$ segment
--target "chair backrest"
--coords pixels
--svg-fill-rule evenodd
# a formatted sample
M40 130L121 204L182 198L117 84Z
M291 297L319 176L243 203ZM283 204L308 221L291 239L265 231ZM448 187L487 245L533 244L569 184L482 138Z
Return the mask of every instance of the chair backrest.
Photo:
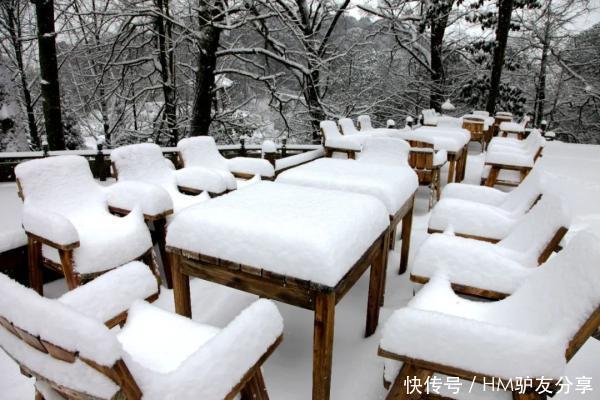
M598 316L600 308L600 238L590 233L582 232L574 237L565 248L549 260L540 268L536 269L530 277L510 296L505 300L492 304L495 314L516 328L555 338L562 344L566 345L566 360L570 359L591 333L595 332L600 320Z
M433 109L424 109L423 111L422 109L423 121L424 125L436 125L437 121L437 114L435 110Z
M352 119L348 118L343 118L338 120L338 124L343 135L352 135L361 133L356 129L356 128Z
M410 147L406 141L398 138L382 137L373 137L368 139L363 143L363 147L358 160L360 162L366 162L384 164L388 165L408 167L408 158Z
M325 140L330 139L336 137L340 137L341 135L337 125L334 121L327 120L325 121L321 121L320 123L320 127L321 133Z
M424 142L419 140L408 140L410 147L408 162L410 166L416 173L420 184L429 184L433 178L433 169L435 152L433 143Z
M545 186L546 175L541 170L534 168L516 188L509 192L500 206L505 210L509 212L513 212L517 214L522 214L529 210L542 193Z
M15 167L15 173L21 196L29 205L68 216L76 215L82 212L108 212L106 198L101 188L94 179L87 160L80 156L69 155L65 156L55 156L23 162Z
M372 130L373 128L371 122L370 116L368 115L359 115L357 119L358 129L361 131L365 131Z
M178 142L177 147L181 157L184 167L200 166L219 169L229 171L227 160L220 154L213 137L207 136L200 137L192 137L183 139Z
M110 330L102 323L77 312L57 300L45 298L0 273L0 346L21 366L22 370L50 384L53 389L70 398L111 398L121 391L130 399L141 397L141 393L121 359L122 349L114 332ZM131 388L127 390L120 389L125 384ZM124 392L136 393L131 397Z
M571 221L571 215L564 201L556 195L545 193L542 197L519 221L511 230L507 237L501 240L498 244L501 247L513 250L519 253L519 262L529 266L535 266L539 264L540 258L544 253L549 245L562 228L569 228ZM562 235L567 232L563 230Z
M111 159L115 173L117 179L121 180L138 181L162 186L168 189L176 189L176 182L172 170L165 159L159 146L152 143L143 143L124 146L113 150L111 153Z
M462 128L468 130L471 134L471 140L480 140L483 135L484 123L483 119L470 118L463 120Z
M484 117L489 117L489 113L488 111L480 110L473 110L472 114L476 115L480 115Z

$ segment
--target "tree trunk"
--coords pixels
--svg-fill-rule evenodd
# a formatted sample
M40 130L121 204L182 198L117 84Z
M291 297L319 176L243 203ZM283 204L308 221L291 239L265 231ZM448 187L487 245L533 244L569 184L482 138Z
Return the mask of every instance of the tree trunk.
M511 18L513 10L513 0L499 0L498 21L496 31L496 41L494 49L492 69L491 73L489 94L486 109L491 115L495 114L496 103L499 95L499 89L505 57L505 52L510 28Z
M176 145L178 138L176 108L175 82L172 69L174 52L171 47L171 23L169 19L163 17L163 13L168 17L169 15L168 0L156 0L156 5L162 12L156 17L157 37L157 43L159 58L159 62L161 66L161 75L163 94L165 104L164 111L170 145Z
M41 145L37 128L32 100L28 85L26 72L24 66L21 39L22 34L21 27L21 23L15 12L15 7L19 6L18 2L8 2L4 5L7 19L7 24L12 44L14 48L16 60L20 76L24 104L26 109L28 121L30 140L30 146L35 150L40 149Z
M65 140L62 127L60 92L58 76L57 56L55 39L54 16L54 5L53 0L31 0L35 4L37 21L39 58L41 81L41 93L43 101L43 109L46 133L50 150L65 150Z
M552 3L550 0L546 11L548 14L544 32L544 40L542 44L542 55L540 65L540 69L536 91L536 98L534 114L534 122L536 126L539 126L544 117L544 112L546 96L546 77L547 73L548 57L550 49L550 43L551 39L550 36L551 20L550 16L551 10L550 8Z
M215 80L216 54L220 38L220 29L210 24L213 18L213 12L217 6L210 1L200 0L198 11L199 29L197 42L198 50L196 77L193 108L190 123L190 136L195 136L208 135L212 117L211 113L213 101Z
M305 77L304 97L307 104L312 130L312 142L316 144L320 144L321 138L319 134L320 122L326 119L326 116L320 101L320 95L318 90L320 75L318 70L312 68L312 73L308 76Z
M453 6L453 0L441 9L439 14L431 16L430 20L431 28L430 46L431 62L431 76L432 86L430 90L430 107L439 112L444 99L445 74L443 62L443 42L450 12Z

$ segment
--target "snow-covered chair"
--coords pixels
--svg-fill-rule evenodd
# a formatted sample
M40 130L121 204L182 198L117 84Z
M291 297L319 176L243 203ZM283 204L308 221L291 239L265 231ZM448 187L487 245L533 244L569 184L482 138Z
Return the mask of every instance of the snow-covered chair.
M393 384L387 399L429 398L424 396L408 396L405 381L420 379L411 390L424 389L423 385L432 374L439 374L464 379L466 385L476 382L492 382L509 386L512 382L512 400L546 399L546 394L533 392L548 388L551 392L559 389L558 381L563 376L568 362L600 325L600 269L597 264L600 257L600 239L592 234L581 233L570 245L547 262L543 268L536 269L511 296L500 302L481 302L466 300L454 294L448 281L441 274L423 287L407 306L394 312L383 329L378 355L386 358L384 380Z
M530 117L526 115L520 123L512 122L504 122L500 123L499 128L500 133L504 137L511 135L515 135L518 140L522 140L524 137L526 129L530 119Z
M485 164L482 175L482 180L486 186L494 186L498 180L498 176L501 170L518 171L519 175L519 182L523 180L531 170L538 159L542 154L543 148L545 141L538 130L533 130L526 140L521 141L510 138L494 138L490 143L485 159Z
M87 160L79 156L55 156L21 163L14 169L21 197L24 201L23 214L23 226L29 238L29 270L31 286L42 294L42 265L63 273L68 286L71 290L83 282L135 259L143 258L149 265L153 265L151 249L152 241L140 207L134 207L132 212L122 218L111 214L109 206L120 206L122 201L112 204L113 199L122 200L118 195L114 196L113 189L100 186L94 179Z
M423 125L428 126L437 126L439 117L440 117L437 112L433 109L426 109L422 111L423 123Z
M371 120L369 115L360 115L357 117L357 121L358 129L361 131L370 131L374 130L374 129L372 125Z
M421 140L408 140L410 147L409 164L416 173L419 179L419 184L428 186L430 188L429 207L430 209L435 201L439 200L441 191L441 169L448 159L446 150L435 150L433 143Z
M480 142L482 152L484 151L485 145L484 122L484 118L478 119L480 118L464 118L462 124L462 128L463 128L469 131L471 136L470 141Z
M474 115L478 115L484 117L489 117L490 115L488 111L480 110L473 110L472 113Z
M112 277L112 284L122 289L116 298L124 298L129 301L110 308L116 301L105 288L81 286L57 301L45 298L0 274L0 345L8 355L18 363L23 373L35 378L36 398L53 399L125 399L129 400L194 399L216 400L234 399L239 392L244 399L268 399L260 367L281 341L283 321L275 305L267 300L258 300L244 310L223 329L199 323L160 309L141 300L135 300L120 282L119 276ZM120 331L111 330L103 324L110 310L116 315L127 311L127 321ZM145 286L152 278L141 274L146 267L134 271ZM90 298L98 309L89 308Z
M209 136L202 137L192 137L180 140L177 145L181 161L184 167L204 167L213 169L222 176L226 182L228 190L233 190L237 188L234 176L243 179L250 179L257 176L263 179L273 179L274 175L274 167L269 161L262 159L246 157L235 157L231 159L227 159L221 155L213 138Z
M338 125L341 132L344 136L359 135L362 133L355 127L353 120L350 118L342 118L338 120Z
M391 119L387 121L387 127L383 128L374 128L372 125L371 120L369 115L361 115L357 117L357 122L359 131L358 132L363 135L366 134L377 137L381 137L382 136L387 137L404 139L404 135L406 134L409 129L399 129L395 128L395 122Z
M349 159L356 159L356 153L362 151L362 146L360 141L358 138L348 137L340 133L338 127L334 121L320 121L320 130L321 134L324 139L324 145L326 157L330 157L336 152L345 153Z
M496 244L447 234L434 234L428 237L416 253L411 272L411 280L418 283L425 283L440 270L446 273L456 291L460 293L495 299L502 298L516 290L533 269L546 261L558 246L571 223L570 214L561 198L546 193L531 210L520 219L507 236Z
M494 243L506 237L511 230L540 197L544 191L545 175L540 171L534 171L526 177L520 185L510 192L504 192L491 187L458 183L449 183L442 192L441 199L431 212L428 225L428 233L440 233L450 228L455 235Z
M510 112L509 112L500 111L496 113L496 116L504 117L508 117L512 118L513 116L514 115Z

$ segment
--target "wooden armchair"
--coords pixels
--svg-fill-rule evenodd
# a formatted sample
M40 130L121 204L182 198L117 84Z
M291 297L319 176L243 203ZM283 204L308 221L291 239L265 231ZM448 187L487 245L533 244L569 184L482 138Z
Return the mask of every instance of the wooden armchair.
M426 285L404 309L397 310L388 320L383 332L378 355L386 358L386 380L392 383L387 399L428 399L426 391L409 393L407 382L417 383L417 389L423 389L427 378L437 373L460 378L470 382L502 382L510 390L509 381L529 380L533 384L522 391L512 390L512 399L544 399L548 396L537 388L549 388L551 397L559 387L558 379L564 375L567 363L600 325L600 271L597 261L600 257L600 248L597 237L582 232L566 248L533 273L514 294L500 302L476 302L462 299L453 293L447 280L440 275Z
M425 185L429 186L430 190L429 209L433 206L434 202L439 200L441 191L441 175L440 171L442 167L447 161L447 154L445 150L441 150L437 151L433 149L433 144L421 141L413 140L408 140L411 147L408 160L409 164L417 174L420 185Z
M119 294L131 299L125 310L126 321L120 331L109 330L86 305L92 299L113 300L98 286L83 295L78 291L87 289L85 285L69 293L89 301L84 302L45 299L0 274L0 285L3 295L0 301L0 346L20 366L22 373L35 378L36 399L140 399L157 400L166 398L189 399L234 399L239 393L243 399L268 399L260 368L281 341L283 325L281 316L272 301L258 300L247 308L222 330L195 322L157 308L141 300L133 300L124 292ZM142 266L135 271L130 271L130 278L151 282L153 277L140 275L146 267ZM117 285L122 276L114 276L113 283Z
M468 130L471 135L471 141L479 142L481 146L482 153L485 147L486 139L484 129L484 120L476 118L463 119L462 128Z
M356 159L356 153L361 152L362 146L359 140L350 136L343 135L334 121L322 121L320 124L320 131L324 141L325 157L331 157L335 153L345 153L348 159Z
M19 193L24 202L23 213L23 225L28 237L29 274L31 287L41 294L43 293L42 266L64 274L69 289L73 289L83 283L132 260L143 260L149 265L155 266L152 253L152 240L139 207L123 218L112 215L109 206L109 189L102 187L94 180L87 160L79 156L58 156L24 162L15 167L15 172Z

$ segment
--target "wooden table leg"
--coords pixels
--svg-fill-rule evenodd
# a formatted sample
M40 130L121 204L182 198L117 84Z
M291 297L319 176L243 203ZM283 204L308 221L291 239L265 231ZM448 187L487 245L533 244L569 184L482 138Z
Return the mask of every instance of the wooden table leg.
M333 347L334 331L335 309L335 292L320 292L315 297L313 351L313 381L312 400L328 400L330 396Z
M465 148L463 151L462 158L463 160L461 166L460 178L459 182L462 182L464 179L466 175L466 171L468 156L468 148Z
M177 314L191 318L192 314L189 281L189 277L181 272L181 260L182 256L173 253L169 253L170 262L172 269L172 274L173 290L175 306L175 310Z
M170 264L170 260L167 254L165 249L166 245L166 218L161 218L153 222L154 226L154 232L153 230L154 240L157 242L164 271L167 286L170 290L172 287L172 273Z
M370 273L370 280L368 298L367 312L365 332L365 337L369 337L376 331L379 320L380 307L382 303L382 299L385 291L385 280L384 276L386 271L385 264L387 261L388 244L387 239L390 235L385 235L380 246L380 251L377 255L371 262Z
M41 295L43 295L43 275L41 263L41 259L42 247L41 242L37 241L29 236L28 241L28 261L29 283L30 288L31 288Z
M449 168L448 172L447 183L451 183L454 182L454 176L456 164L456 154L449 162Z
M259 367L251 378L242 389L240 393L241 397L241 400L269 400L268 392L267 391L263 376Z
M381 292L380 301L380 308L384 305L386 281L387 273L387 267L389 259L389 252L393 247L391 246L391 242L394 241L395 237L396 228L390 226L388 229L388 233L384 236L385 240L385 254L383 267L383 271L381 275L380 292Z
M489 173L488 177L485 183L485 186L492 187L495 185L499 172L499 168L495 166L492 166Z
M403 274L407 268L409 254L412 224L414 203L413 204L410 209L407 213L402 220L401 237L402 242L401 245L401 254L400 261L399 274Z

